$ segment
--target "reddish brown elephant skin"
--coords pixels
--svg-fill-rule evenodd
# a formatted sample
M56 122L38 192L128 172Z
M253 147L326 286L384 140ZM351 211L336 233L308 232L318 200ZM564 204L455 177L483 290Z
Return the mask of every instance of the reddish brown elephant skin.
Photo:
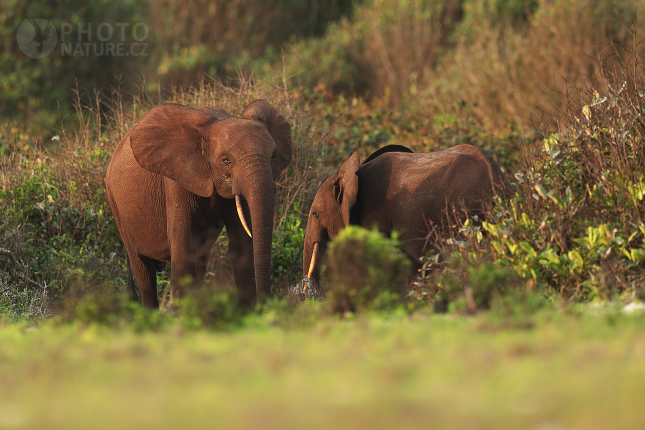
M430 153L417 153L401 152L400 146L393 149L382 148L377 156L367 163L359 165L359 154L355 153L340 167L338 172L325 180L320 187L314 199L309 215L303 253L303 277L308 274L315 243L319 243L316 255L316 262L324 255L327 243L350 223L368 228L377 227L380 232L388 235L394 230L399 231L403 249L416 262L434 245L432 239L446 234L455 221L476 215L483 217L496 194L508 199L513 189L497 164L472 145L459 145L451 148ZM316 264L311 278L318 279L320 264Z
M270 292L271 245L275 199L275 178L291 159L291 137L289 123L267 102L259 100L247 105L241 118L231 117L219 108L194 109L176 104L166 104L155 107L130 130L117 146L107 170L106 181L109 201L127 253L128 261L138 285L142 303L146 307L158 307L156 272L162 262L171 263L171 299L182 297L185 288L203 281L210 250L225 225L229 240L229 252L240 302L247 307ZM240 195L253 238L247 235L237 214L234 196ZM128 284L133 295L137 293L128 275Z

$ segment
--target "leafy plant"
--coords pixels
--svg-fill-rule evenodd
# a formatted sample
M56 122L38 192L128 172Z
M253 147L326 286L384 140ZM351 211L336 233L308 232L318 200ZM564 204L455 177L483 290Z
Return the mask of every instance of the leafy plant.
M334 312L355 312L368 309L378 310L391 308L400 304L406 288L410 269L410 261L395 247L399 245L396 237L388 240L376 230L372 231L356 226L348 226L329 245L328 256L327 297Z
M210 285L206 284L197 287L188 292L185 297L183 297L172 305L177 308L177 314L185 327L193 329L204 328L225 329L240 318L241 312L237 306L237 296L234 289L224 289L213 284Z
M285 214L285 207L278 207L278 215L281 219L280 225L274 232L272 247L272 255L273 279L282 284L281 280L286 280L289 282L298 279L302 264L305 230L301 227L300 203L296 202L292 207L290 212Z

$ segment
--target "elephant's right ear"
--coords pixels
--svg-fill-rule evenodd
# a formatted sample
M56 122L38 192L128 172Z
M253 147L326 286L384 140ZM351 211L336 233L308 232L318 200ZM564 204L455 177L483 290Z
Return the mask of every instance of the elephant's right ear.
M205 129L218 119L211 112L194 109L182 105L169 103L158 106L149 111L134 128L130 137L132 150L137 163L145 169L171 179L178 183L187 190L203 197L208 197L212 195L214 186L212 179L210 166L202 153L202 143Z
M358 188L358 178L357 173L360 163L358 152L354 152L340 167L337 174L337 179L334 185L336 197L345 226L349 226L350 216L350 210L357 200Z

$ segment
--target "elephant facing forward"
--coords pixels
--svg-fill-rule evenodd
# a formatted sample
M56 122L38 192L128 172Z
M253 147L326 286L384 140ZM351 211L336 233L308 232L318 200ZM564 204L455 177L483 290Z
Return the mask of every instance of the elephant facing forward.
M266 101L256 100L245 108L240 118L230 116L222 109L209 107L196 109L176 104L163 104L152 109L126 134L117 147L107 170L106 181L109 201L128 256L129 269L135 274L143 306L158 307L156 272L163 261L171 264L171 299L181 297L187 279L195 283L203 282L210 249L225 225L229 241L229 252L240 304L248 306L270 292L271 247L275 206L275 179L291 160L292 146L290 126L284 117ZM129 272L128 285L132 294L137 294Z
M319 278L320 260L325 252L327 245L344 227L353 224L368 228L377 227L381 233L388 235L394 230L398 231L403 250L412 258L418 268L419 260L433 245L433 240L448 233L455 223L476 215L483 217L496 194L506 198L512 194L511 186L496 163L488 158L476 147L465 144L430 153L413 153L407 148L396 145L380 148L360 166L358 153L354 152L340 167L337 173L327 178L318 189L309 214L303 253L303 275L315 280Z

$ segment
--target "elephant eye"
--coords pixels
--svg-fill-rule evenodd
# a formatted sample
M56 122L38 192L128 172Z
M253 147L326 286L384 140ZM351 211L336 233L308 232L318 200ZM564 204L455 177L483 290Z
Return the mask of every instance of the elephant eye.
M228 166L232 164L229 158L225 157L221 159L222 164L226 166Z
M318 213L315 212L312 214L315 219L318 219L319 217Z

